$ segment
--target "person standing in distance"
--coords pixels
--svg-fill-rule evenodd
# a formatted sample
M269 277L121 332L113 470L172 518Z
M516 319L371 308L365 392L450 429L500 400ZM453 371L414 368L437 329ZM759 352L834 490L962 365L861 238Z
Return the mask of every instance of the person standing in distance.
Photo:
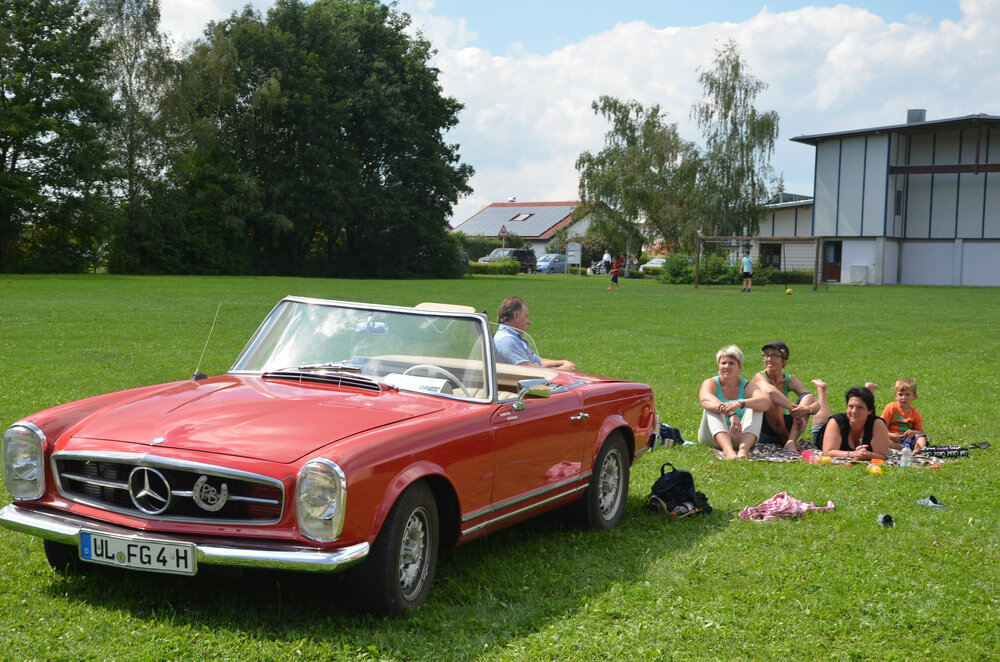
M743 288L740 292L750 292L752 283L752 266L753 262L749 250L744 250L743 253L744 256L741 260L743 279Z

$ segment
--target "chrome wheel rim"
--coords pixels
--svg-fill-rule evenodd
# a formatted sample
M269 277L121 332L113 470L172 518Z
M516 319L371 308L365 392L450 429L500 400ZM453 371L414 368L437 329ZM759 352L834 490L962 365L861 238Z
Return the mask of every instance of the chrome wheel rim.
M413 511L403 529L400 547L398 569L400 590L406 599L411 599L420 591L427 576L428 568L429 529L428 524L428 517L425 509L421 507Z
M623 464L621 456L616 447L605 457L600 470L598 486L598 503L600 512L603 519L608 520L615 514L622 498L623 474Z

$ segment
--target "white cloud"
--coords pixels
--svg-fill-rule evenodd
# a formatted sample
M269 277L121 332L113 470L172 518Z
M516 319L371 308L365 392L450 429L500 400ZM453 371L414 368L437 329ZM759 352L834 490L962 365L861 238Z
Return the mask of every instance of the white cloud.
M580 151L600 149L606 127L590 110L590 103L602 93L661 105L686 138L698 141L701 137L690 115L691 106L701 98L697 69L710 67L713 51L731 38L737 42L753 73L771 86L758 100L758 108L779 111L782 131L773 161L776 171L783 172L788 190L811 194L813 149L787 140L796 135L901 123L910 107L926 108L930 119L977 113L1000 113L1000 74L994 70L1000 51L1000 3L984 0L963 0L960 21L891 23L869 11L843 5L775 13L765 10L742 23L712 23L693 27L656 29L642 22L625 23L549 53L533 53L514 47L500 57L479 48L449 48L446 43L436 43L443 88L465 104L461 123L448 138L462 145L463 158L477 169L473 196L456 207L454 222L461 222L485 204L516 194L520 200L575 199L577 177L572 165Z

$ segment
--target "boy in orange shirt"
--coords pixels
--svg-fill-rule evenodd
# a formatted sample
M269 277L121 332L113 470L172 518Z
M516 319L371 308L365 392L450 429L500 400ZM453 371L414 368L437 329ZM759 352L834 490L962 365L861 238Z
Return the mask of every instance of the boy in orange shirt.
M903 448L903 443L909 443L914 452L918 452L927 446L928 440L923 430L922 418L918 410L911 405L917 397L916 381L908 378L901 378L895 384L895 401L887 405L881 416L888 426L890 441L890 447L898 450Z

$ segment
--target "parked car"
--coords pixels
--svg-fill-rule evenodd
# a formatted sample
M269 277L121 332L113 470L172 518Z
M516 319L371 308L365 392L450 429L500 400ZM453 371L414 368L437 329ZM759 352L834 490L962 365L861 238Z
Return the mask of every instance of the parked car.
M650 386L583 374L496 363L489 321L470 307L424 304L413 308L287 297L271 311L226 374L127 390L70 402L29 416L6 429L0 450L4 482L14 501L0 510L2 526L42 538L47 562L62 572L84 571L92 564L189 576L208 566L254 567L325 572L348 571L347 587L360 607L378 614L399 616L427 600L441 548L462 544L555 507L568 506L571 514L596 530L616 527L624 512L632 463L651 447L659 425Z
M530 274L537 270L537 260L533 251L525 248L496 248L487 255L483 257L479 258L478 262L485 263L506 259L510 259L517 260L520 264L520 271Z
M639 272L644 272L646 267L662 268L665 266L666 260L665 258L653 258L639 267Z
M564 254L546 254L537 259L537 270L541 273L567 273L568 269L568 257Z

